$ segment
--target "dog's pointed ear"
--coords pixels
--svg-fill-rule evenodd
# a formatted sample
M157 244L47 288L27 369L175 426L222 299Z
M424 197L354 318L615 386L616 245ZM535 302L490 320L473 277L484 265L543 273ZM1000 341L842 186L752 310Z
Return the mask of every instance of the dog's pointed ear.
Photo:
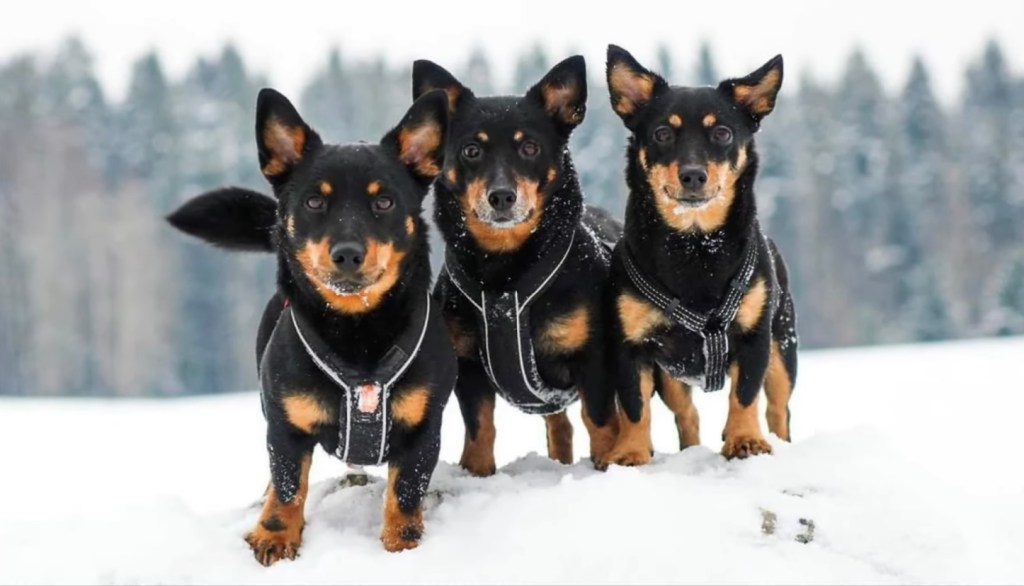
M439 175L443 165L445 141L447 133L449 108L447 94L444 90L437 89L426 93L415 101L399 124L384 136L380 144L391 152L403 163L422 186L426 187Z
M447 93L449 111L454 113L463 101L473 97L472 91L463 85L449 72L439 65L431 61L422 59L414 61L413 68L413 99L416 100L428 92L439 89L443 90Z
M753 121L756 129L762 119L773 111L777 94L780 90L783 78L783 59L781 55L777 55L758 69L745 77L726 80L720 83L718 90L734 101L741 109L749 114Z
M615 45L609 45L607 51L607 66L606 75L612 107L628 127L636 115L645 108L657 94L668 88L668 84L663 78L641 66L627 50Z
M540 105L555 122L561 132L567 135L584 120L586 109L587 91L585 59L579 54L568 58L555 65L542 79L527 92L526 96Z
M275 187L283 183L298 163L312 151L323 145L320 138L302 119L292 104L284 95L270 88L264 88L258 94L256 110L256 138L261 169L268 181Z

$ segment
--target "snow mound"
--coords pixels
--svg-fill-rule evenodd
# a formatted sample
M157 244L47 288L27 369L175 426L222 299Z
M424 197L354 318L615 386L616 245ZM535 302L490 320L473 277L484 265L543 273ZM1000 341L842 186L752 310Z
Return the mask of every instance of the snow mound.
M104 522L102 544L87 541L54 551L85 553L99 583L605 583L668 582L847 583L974 582L981 579L984 542L970 539L985 531L949 504L964 501L954 490L936 490L935 479L898 455L875 433L861 430L817 436L791 446L775 440L776 455L729 462L708 448L698 447L675 454L659 454L651 466L635 469L614 467L604 474L583 463L565 467L534 453L504 466L493 478L473 478L451 463L439 466L424 508L427 531L419 549L398 554L385 553L378 540L385 482L372 473L364 486L350 486L345 477L323 480L311 486L301 558L265 569L256 564L241 537L258 521L259 503L216 515L199 515L177 502L159 503ZM40 560L33 574L71 581L83 579L82 564ZM26 558L14 559L14 576Z
M675 453L671 415L659 404L654 413L656 456L651 466L597 472L585 461L566 467L542 457L543 423L498 405L499 472L491 478L472 478L456 466L462 432L456 409L446 414L441 464L434 475L425 509L426 533L418 549L396 554L385 553L379 542L385 470L369 467L365 485L353 485L341 464L317 451L306 512L307 522L300 558L264 568L256 563L241 537L256 524L267 473L256 394L167 402L0 401L0 436L4 468L0 497L11 505L0 528L0 583L788 583L1020 583L1024 578L1024 484L1013 446L1023 400L998 365L1021 355L1022 341L808 354L794 404L794 444L771 438L776 454L728 462L717 453L725 408L722 394L699 395L704 445ZM587 436L577 424L576 453L582 455ZM28 436L44 421L54 433ZM955 362L966 367L960 375L941 367Z

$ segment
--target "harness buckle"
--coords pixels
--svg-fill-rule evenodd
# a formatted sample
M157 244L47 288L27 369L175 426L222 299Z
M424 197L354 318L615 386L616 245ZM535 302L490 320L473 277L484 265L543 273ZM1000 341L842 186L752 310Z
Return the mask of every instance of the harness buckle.
M355 389L358 395L357 406L358 410L365 414L374 414L379 407L382 393L382 389L381 385L375 382L359 384Z
M673 297L671 301L664 310L669 318L673 318L677 309L681 306L681 300L677 297Z

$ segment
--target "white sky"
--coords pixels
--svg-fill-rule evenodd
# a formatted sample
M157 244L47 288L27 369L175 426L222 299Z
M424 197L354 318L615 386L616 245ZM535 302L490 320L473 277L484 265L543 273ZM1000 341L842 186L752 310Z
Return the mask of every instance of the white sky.
M709 39L722 74L744 75L778 52L784 54L788 79L795 81L807 69L823 80L834 80L852 46L861 46L889 88L899 87L908 72L911 54L920 53L929 65L938 91L948 101L960 91L965 64L979 54L987 37L1001 41L1013 70L1019 74L1024 66L1024 0L922 1L906 2L870 0L818 1L787 0L562 2L555 0L508 0L498 3L451 0L443 2L312 0L244 1L200 0L145 1L101 0L7 0L0 18L0 61L27 50L51 50L64 35L77 32L94 52L98 72L113 97L123 95L131 62L148 49L157 48L170 75L180 77L197 55L216 55L227 39L237 43L249 67L266 73L274 86L296 96L310 75L325 62L328 47L336 45L348 56L368 56L382 51L393 64L427 57L454 69L464 61L468 49L478 44L492 57L498 77L508 76L517 50L540 39L553 61L579 50L587 57L591 75L601 75L606 43L623 45L642 61L652 62L658 41L668 42L678 68L692 65L700 40Z

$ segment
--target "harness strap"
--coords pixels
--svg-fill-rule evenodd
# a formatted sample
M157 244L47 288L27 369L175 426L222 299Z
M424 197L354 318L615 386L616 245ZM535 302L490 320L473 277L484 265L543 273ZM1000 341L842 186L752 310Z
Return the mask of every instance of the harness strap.
M309 357L320 370L344 391L343 395L345 422L339 431L339 450L337 455L344 461L348 461L352 451L353 423L362 428L371 425L375 428L379 425L379 445L375 452L369 452L358 460L363 461L376 459L376 465L382 463L388 452L388 440L391 418L388 413L388 400L393 387L411 365L420 352L429 324L431 305L430 293L426 292L421 303L417 304L408 326L396 339L393 345L371 371L347 362L337 355L319 335L306 318L292 305L283 310L289 312L292 324ZM364 429L360 436L377 435L377 430Z
M731 280L720 305L707 313L696 312L684 306L679 298L674 296L654 280L644 276L637 265L626 241L621 241L622 255L627 276L640 293L675 322L688 330L701 336L703 341L703 352L705 359L705 374L704 385L705 391L716 391L723 387L727 367L729 348L727 332L728 327L734 319L756 268L758 240L764 238L756 221L752 226L750 237L745 247L743 261L738 271Z
M547 287L560 270L572 248L576 235L576 229L568 232L562 232L554 238L541 253L539 258L507 291L491 292L489 296L515 293L526 302L521 303L524 308ZM481 283L469 274L458 260L452 248L447 247L442 272L447 273L456 287L463 295L479 312L483 313L483 306L480 301L485 292Z
M529 309L533 301L548 288L562 268L575 243L576 229L557 235L545 248L538 259L508 291L485 291L479 280L470 276L456 258L451 248L447 250L443 271L455 287L478 312L478 326L483 342L480 349L481 359L485 372L500 394L524 412L536 414L550 414L562 411L579 397L575 388L563 389L549 386L539 374L529 327ZM494 360L495 356L507 358L500 362Z

